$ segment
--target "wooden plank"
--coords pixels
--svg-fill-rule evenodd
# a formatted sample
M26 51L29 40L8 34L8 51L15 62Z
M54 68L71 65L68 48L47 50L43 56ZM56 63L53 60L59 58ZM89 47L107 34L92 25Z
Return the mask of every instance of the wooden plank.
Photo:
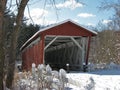
M41 37L39 44L38 42L39 48L39 52L38 50L39 54L39 57L36 58L39 58L37 62L39 64L43 64L44 62L44 36L42 34Z
M72 37L70 37L73 42L81 49L82 49L81 45Z
M45 50L55 41L58 37L57 36L45 46L44 50Z
M86 58L86 65L88 65L88 60L90 47L91 36L89 36L88 41L87 53Z
M65 48L66 46L66 44L68 45L68 47L74 46L73 42L69 42L69 43L66 43L58 45L53 47L48 48L46 51L46 52L58 49Z
M85 37L83 37L82 40L82 67L80 68L83 68L83 63L85 63Z

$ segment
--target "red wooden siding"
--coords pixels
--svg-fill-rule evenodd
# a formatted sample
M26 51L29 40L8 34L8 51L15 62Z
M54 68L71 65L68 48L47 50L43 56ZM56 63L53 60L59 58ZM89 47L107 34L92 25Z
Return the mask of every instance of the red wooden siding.
M26 53L27 54L25 50L22 55L22 60L23 58L22 63L22 67L23 69L27 69L26 65L27 61L26 58L27 60L26 55L27 57Z
M86 65L88 65L88 61L89 53L90 45L91 37L92 36L88 37L88 44L87 51L86 60L85 64L86 62Z
M79 27L76 25L70 22L67 23L65 23L61 25L59 25L53 28L51 28L42 32L41 34L48 35L58 35L71 36L91 36L94 34L81 27Z
M29 65L30 63L29 67L31 67L31 63L33 62L33 55L32 51L33 53L32 48L29 48Z
M40 59L38 60L38 64L40 64L44 62L43 59L44 61L44 37L45 36L41 35L40 44L39 42L40 47L39 45L40 49L40 52L39 50L40 54Z

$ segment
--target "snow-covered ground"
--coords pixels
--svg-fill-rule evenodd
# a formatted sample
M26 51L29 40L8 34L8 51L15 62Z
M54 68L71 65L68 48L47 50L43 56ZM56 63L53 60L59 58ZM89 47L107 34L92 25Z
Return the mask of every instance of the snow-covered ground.
M113 69L99 70L92 72L85 72L87 73L80 72L74 73L76 72L72 72L68 74L67 73L67 77L69 78L69 85L68 83L69 90L120 90L120 68L115 68Z
M111 65L103 65L105 64L99 65L94 65L90 66L93 68L89 69L89 72L74 72L70 71L70 73L67 73L68 83L64 86L66 87L65 90L120 90L120 65L117 65L113 63L109 64ZM34 88L35 85L35 88L33 89L22 89L25 90L39 90L37 89L38 85L37 87L37 82L34 82L34 84L31 83L31 85L29 81L33 79L28 80L30 79L29 78L27 79L22 79L24 80L24 84L31 87L32 84ZM19 85L15 87L15 90L21 90L20 87L22 86L21 82ZM17 74L21 76L22 71ZM18 83L20 81L19 79ZM44 89L47 90L49 89ZM58 89L53 89L56 90ZM28 84L25 84L26 83Z

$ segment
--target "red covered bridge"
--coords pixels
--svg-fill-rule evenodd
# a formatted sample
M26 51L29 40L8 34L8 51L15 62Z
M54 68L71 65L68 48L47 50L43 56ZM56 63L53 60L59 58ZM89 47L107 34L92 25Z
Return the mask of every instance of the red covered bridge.
M97 33L95 32L82 27L77 23L73 21L69 20L67 20L49 27L43 29L34 34L21 48L22 54L22 65L23 69L27 70L31 68L31 64L34 63L38 65L39 64L50 64L53 68L57 68L57 69L61 68L65 68L67 63L70 65L70 69L73 70L82 70L83 68L83 63L88 64L88 58L89 54L90 42L92 36L96 36Z

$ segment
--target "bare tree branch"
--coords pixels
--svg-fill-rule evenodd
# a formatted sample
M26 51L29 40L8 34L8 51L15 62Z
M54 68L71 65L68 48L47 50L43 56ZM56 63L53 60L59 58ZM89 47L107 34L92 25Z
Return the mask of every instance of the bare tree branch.
M108 1L104 0L106 1L102 2L100 8L99 6L99 10L108 10L113 9L114 10L114 14L112 18L113 21L111 22L112 28L113 26L115 30L120 30L120 2L119 4L120 0L116 1L118 2L112 1Z
M7 0L0 0L0 90L4 90L4 85L3 81L4 77L4 57L5 59L4 50L4 29L3 31L4 26L3 28L4 22L4 18L5 10L7 2Z
M28 5L27 4L28 14L29 16L33 24L34 24L34 22L30 14L30 10Z
M18 12L16 18L16 23L15 21L16 24L14 28L14 30L12 34L12 43L11 47L12 51L11 54L12 56L10 61L9 62L9 66L7 74L9 74L7 76L6 83L7 81L6 86L9 88L13 87L12 86L13 78L14 74L14 70L15 66L14 68L16 58L16 54L17 40L19 33L20 28L24 14L24 11L27 4L29 0L21 0L18 7L18 11L16 12Z

